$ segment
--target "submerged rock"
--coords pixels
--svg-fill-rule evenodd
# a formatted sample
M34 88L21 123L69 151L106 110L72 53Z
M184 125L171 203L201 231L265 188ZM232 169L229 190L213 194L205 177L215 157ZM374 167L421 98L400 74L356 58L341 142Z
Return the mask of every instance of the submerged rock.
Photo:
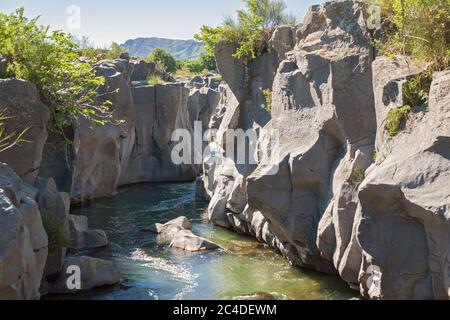
M263 292L258 292L250 295L243 296L239 296L232 299L234 300L247 301L273 301L277 299L271 294Z

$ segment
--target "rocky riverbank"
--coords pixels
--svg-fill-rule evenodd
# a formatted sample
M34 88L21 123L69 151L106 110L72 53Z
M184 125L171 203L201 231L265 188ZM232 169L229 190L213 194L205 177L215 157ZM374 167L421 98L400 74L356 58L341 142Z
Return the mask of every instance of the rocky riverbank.
M417 107L403 125L405 129L393 138L385 132L387 111L403 103L402 86L413 74L421 72L405 58L390 59L375 56L361 5L350 0L314 6L308 12L301 27L278 27L268 45L268 51L250 65L245 65L232 57L235 45L223 42L216 47L216 57L221 74L228 85L217 113L212 119L210 127L218 130L218 143L225 151L227 146L225 135L227 129L264 128L258 147L260 165L236 165L236 158L228 158L220 164L205 162L204 168L205 176L199 184L199 193L210 198L209 217L216 224L252 235L277 250L297 266L338 274L365 297L373 299L448 299L450 234L449 214L450 130L450 72L435 73L429 96L429 108ZM269 174L266 159L276 151L280 154L277 174ZM263 88L272 89L271 113L261 109ZM270 140L279 135L278 150L270 149Z
M7 113L16 115L5 124L7 132L20 132L29 127L24 139L31 143L23 143L2 153L0 159L4 163L0 172L3 208L0 213L0 299L38 299L42 293L63 292L67 276L64 266L79 260L83 272L92 275L81 289L87 289L117 282L121 279L118 270L107 262L84 257L78 258L67 257L67 250L78 250L105 246L109 243L103 230L88 230L87 218L69 216L71 203L78 203L114 195L118 187L141 182L187 182L195 180L200 170L198 165L189 164L176 166L171 160L171 153L175 143L170 140L174 129L184 129L191 132L194 121L209 122L209 118L217 106L219 94L216 87L208 78L194 84L175 82L150 87L144 80L154 71L154 66L145 62L135 63L124 58L111 61L102 61L94 66L98 75L104 76L107 83L99 90L102 99L111 101L115 119L105 125L96 125L85 119L80 119L64 131L65 137L49 128L50 111L41 101L36 87L31 83L17 79L0 79L0 98ZM70 233L70 244L52 243L65 240ZM44 229L43 220L51 232ZM73 142L66 145L64 138Z

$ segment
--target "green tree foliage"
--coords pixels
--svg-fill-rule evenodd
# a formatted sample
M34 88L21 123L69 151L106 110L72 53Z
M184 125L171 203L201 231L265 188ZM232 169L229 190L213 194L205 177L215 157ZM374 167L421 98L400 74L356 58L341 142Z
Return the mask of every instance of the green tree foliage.
M63 127L71 125L74 118L83 116L95 123L103 124L111 119L109 108L110 102L96 103L98 96L97 89L105 84L105 79L96 75L90 64L80 62L78 54L79 47L71 40L71 36L61 31L54 31L50 33L48 28L38 24L38 18L28 20L24 15L24 9L22 8L8 15L0 13L0 53L7 61L7 76L20 78L31 81L37 86L42 100L50 109L53 115L51 124L62 131Z
M214 55L207 51L203 51L205 52L202 52L197 60L192 60L184 61L182 64L181 68L186 67L189 71L190 72L194 74L198 74L202 73L206 70L207 71L216 71L217 67Z
M164 81L160 76L156 75L153 75L149 76L148 80L148 84L153 86L157 85L164 84Z
M234 55L236 58L244 60L253 60L266 50L266 44L276 27L283 24L296 24L295 17L286 13L286 4L280 0L243 0L246 5L246 10L237 10L237 20L230 17L226 17L222 25L216 28L206 26L202 26L199 34L195 35L195 39L204 42L206 51L210 54L214 54L214 47L218 42L223 40L238 43L239 47Z
M424 63L430 64L430 69L435 70L441 70L449 67L450 61L450 0L369 0L369 2L380 6L382 10L382 15L384 20L382 33L383 35L382 40L377 41L376 45L383 55L394 56L400 54L410 55L415 60Z
M126 51L125 49L118 44L114 42L113 42L110 47L107 51L106 56L107 59L113 60L119 58L121 54L125 53Z
M175 58L169 53L167 51L158 48L153 50L146 60L149 61L156 62L158 65L163 67L165 71L169 73L173 73L176 72L177 68L177 62Z

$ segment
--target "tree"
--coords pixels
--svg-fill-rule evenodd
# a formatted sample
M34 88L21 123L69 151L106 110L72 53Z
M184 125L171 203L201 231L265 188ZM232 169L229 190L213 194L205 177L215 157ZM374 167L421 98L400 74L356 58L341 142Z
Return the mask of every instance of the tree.
M295 24L297 19L291 14L286 13L287 6L284 1L278 0L243 0L246 5L246 10L237 10L237 19L230 17L226 17L221 26L215 28L203 25L199 34L195 35L195 39L204 42L206 51L210 55L214 53L214 47L218 42L223 40L238 43L239 47L234 55L236 58L244 60L252 60L264 52L268 40L277 26L285 24Z
M71 40L72 36L57 30L49 33L49 28L38 24L38 18L28 20L24 15L24 9L21 8L8 15L0 13L0 53L7 61L6 76L24 79L34 83L38 88L42 100L50 109L52 114L50 129L59 129L60 133L64 127L71 125L73 120L78 117L84 117L97 124L103 124L112 118L112 114L109 109L110 101L99 103L97 89L105 84L104 77L97 77L91 65L80 61L78 54L79 47Z
M209 53L211 52L205 51L200 54L199 58L200 64L204 67L202 68L211 71L215 71L217 70L217 66L214 54Z
M155 62L159 65L163 66L164 70L169 73L174 73L177 69L177 62L175 58L169 53L167 51L158 48L153 50L146 60L150 61Z
M214 55L207 51L203 51L205 52L202 52L197 60L192 60L184 61L180 69L184 67L186 67L188 71L195 74L199 74L206 70L209 71L216 71L217 67Z
M113 42L110 47L107 53L107 59L109 59L113 60L119 58L121 54L125 53L126 51L125 49L118 44L114 42Z

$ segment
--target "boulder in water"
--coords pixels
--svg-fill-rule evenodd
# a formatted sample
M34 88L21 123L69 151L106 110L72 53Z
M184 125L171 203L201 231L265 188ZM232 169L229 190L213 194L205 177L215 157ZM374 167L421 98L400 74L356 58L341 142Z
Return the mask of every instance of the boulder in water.
M221 247L214 243L204 238L195 235L189 230L183 230L181 231L177 232L170 245L173 248L181 249L186 251L195 252L215 250L221 249Z

